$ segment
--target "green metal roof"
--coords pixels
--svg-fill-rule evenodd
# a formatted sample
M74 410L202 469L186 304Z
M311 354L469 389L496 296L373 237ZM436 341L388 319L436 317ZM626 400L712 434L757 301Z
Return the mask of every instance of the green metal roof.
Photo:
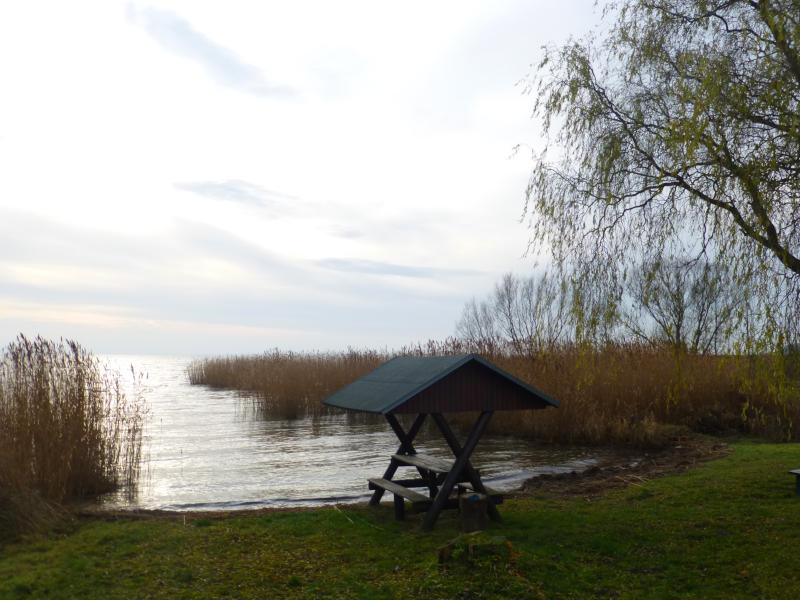
M524 382L509 374L475 354L423 357L397 357L392 359L324 399L323 404L349 410L385 414L392 412L415 396L462 367L474 361L480 364L531 394L539 401L552 406L559 406L556 401Z

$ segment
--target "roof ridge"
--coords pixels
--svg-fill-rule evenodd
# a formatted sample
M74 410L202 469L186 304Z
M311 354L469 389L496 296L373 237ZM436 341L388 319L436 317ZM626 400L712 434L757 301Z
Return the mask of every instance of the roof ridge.
M433 356L396 356L325 398L323 404L350 410L387 414L394 412L403 405L473 361L502 379L514 385L512 389L524 390L523 396L519 396L518 392L508 391L498 396L490 391L483 402L488 406L525 407L530 402L530 408L543 408L547 406L558 406L558 402L475 353ZM506 403L509 397L518 397L510 405ZM495 385L489 380L476 386ZM453 410L453 402L445 404ZM475 410L464 408L459 410Z

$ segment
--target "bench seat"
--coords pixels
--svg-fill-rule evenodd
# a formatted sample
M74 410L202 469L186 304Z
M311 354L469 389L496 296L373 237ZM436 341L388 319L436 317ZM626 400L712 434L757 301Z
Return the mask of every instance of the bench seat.
M383 478L368 478L369 489L375 489L379 488L391 492L394 496L395 517L399 520L403 520L405 513L404 499L408 499L411 503L413 512L424 512L431 506L431 499L422 494L397 483Z
M368 478L369 489L373 489L380 488L407 499L413 502L421 503L422 502L428 502L429 498L425 495L392 481L381 478Z

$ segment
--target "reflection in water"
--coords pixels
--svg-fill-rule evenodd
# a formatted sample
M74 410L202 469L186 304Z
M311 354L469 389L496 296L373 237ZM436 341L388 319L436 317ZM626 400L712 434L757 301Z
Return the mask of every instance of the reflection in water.
M147 374L145 396L151 411L145 432L143 476L133 502L120 494L104 499L104 507L180 510L222 510L277 506L306 506L332 503L363 502L368 498L366 477L381 476L399 443L386 422L349 418L345 415L291 420L272 420L255 417L250 401L233 392L189 385L186 375L189 358L138 356L113 356L106 359L110 365L117 366L124 377L131 365ZM485 435L473 455L473 464L480 469L485 482L496 489L511 490L533 474L583 469L603 458L593 449L546 447L511 437ZM414 444L419 452L450 458L450 451L432 427L424 428ZM455 430L463 439L466 432Z

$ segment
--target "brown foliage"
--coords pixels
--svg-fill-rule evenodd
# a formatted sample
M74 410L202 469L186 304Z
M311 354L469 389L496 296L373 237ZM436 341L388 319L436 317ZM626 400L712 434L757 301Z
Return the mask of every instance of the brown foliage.
M317 415L328 411L321 403L322 399L383 363L391 357L387 352L349 350L339 353L303 353L283 352L275 349L260 355L210 358L193 362L188 369L190 383L207 385L212 387L241 390L255 395L257 408L266 414L277 415L283 418L295 418L310 414Z
M283 418L334 412L321 404L322 399L395 355L427 355L458 354L474 351L501 368L557 399L560 409L496 414L492 422L493 430L556 442L607 443L643 446L660 446L682 429L715 434L729 432L751 433L779 439L791 438L793 423L800 422L800 409L795 382L777 389L767 367L769 358L754 366L753 359L690 354L665 347L639 343L611 344L599 349L567 344L542 353L519 352L490 342L478 347L453 339L404 348L397 352L355 351L336 353L284 353L276 350L257 356L217 358L195 362L190 369L190 382L242 390L256 395L257 404L264 413Z
M57 343L38 337L32 341L21 335L0 355L0 524L11 529L37 520L45 504L57 505L72 499L104 493L126 483L130 488L138 476L144 408L142 398L128 399L120 386L118 374L102 369L97 359L74 342L63 340Z

